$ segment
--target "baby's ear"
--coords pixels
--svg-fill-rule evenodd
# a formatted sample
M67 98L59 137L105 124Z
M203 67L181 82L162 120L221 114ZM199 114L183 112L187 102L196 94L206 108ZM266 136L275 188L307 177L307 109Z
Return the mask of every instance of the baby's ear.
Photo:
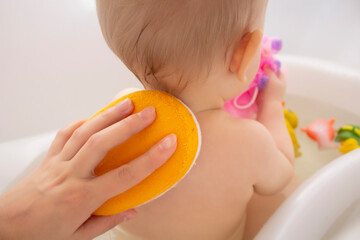
M241 81L245 81L246 76L246 72L251 62L255 56L262 42L263 36L263 32L259 29L245 35L235 47L233 51L233 55L230 64L229 70L232 72L237 74L237 78Z

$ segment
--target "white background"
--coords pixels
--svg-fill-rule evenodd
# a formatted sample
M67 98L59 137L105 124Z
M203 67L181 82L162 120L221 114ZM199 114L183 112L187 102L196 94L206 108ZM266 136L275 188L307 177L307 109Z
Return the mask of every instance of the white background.
M93 0L18 0L14 1L0 0L0 142L28 136L60 128L75 119L88 117L109 102L117 92L123 88L132 86L139 87L139 83L106 46L99 29ZM300 55L323 59L360 70L360 0L270 0L265 31L268 35L280 36L284 41L283 53Z

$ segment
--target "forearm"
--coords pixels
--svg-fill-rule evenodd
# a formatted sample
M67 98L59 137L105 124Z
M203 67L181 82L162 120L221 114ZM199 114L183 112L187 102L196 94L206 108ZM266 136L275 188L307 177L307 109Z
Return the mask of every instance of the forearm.
M270 102L263 102L259 107L258 113L257 120L265 126L271 134L276 144L279 151L283 153L293 166L294 162L294 150L292 142L286 126L284 115L284 111L281 102L277 101L272 101Z
M2 206L6 204L6 201L4 204L4 194L2 195L0 195L0 239L14 239L14 238L10 233L11 230L10 230L12 226L10 225L9 224L9 220L8 215L5 208Z

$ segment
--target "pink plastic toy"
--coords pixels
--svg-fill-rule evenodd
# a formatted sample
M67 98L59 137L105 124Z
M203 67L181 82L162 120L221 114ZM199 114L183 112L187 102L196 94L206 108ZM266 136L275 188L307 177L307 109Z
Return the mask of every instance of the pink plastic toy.
M318 143L318 145L319 149L334 148L338 148L337 144L333 142L332 142L335 136L335 130L333 126L333 125L336 120L334 119L328 120L322 119L321 119L313 121L309 126L301 128L301 131L305 132L312 139Z
M234 116L238 118L256 118L257 110L258 108L256 102L257 97L260 90L265 87L265 86L269 78L265 75L264 68L267 64L276 74L280 70L281 64L278 60L274 59L273 55L278 53L282 47L282 41L277 38L271 38L264 36L262 44L261 56L261 60L258 72L254 80L246 90L239 95L229 101L225 102L224 107L225 110Z

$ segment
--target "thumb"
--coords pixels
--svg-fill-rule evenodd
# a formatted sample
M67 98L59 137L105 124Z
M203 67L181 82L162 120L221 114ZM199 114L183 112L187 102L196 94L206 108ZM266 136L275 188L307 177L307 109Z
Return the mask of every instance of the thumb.
M77 229L73 236L73 239L82 239L80 240L87 239L92 239L106 232L114 227L120 223L125 221L130 220L136 217L136 210L132 209L131 209L124 212L118 214L107 216L97 216L93 215Z

